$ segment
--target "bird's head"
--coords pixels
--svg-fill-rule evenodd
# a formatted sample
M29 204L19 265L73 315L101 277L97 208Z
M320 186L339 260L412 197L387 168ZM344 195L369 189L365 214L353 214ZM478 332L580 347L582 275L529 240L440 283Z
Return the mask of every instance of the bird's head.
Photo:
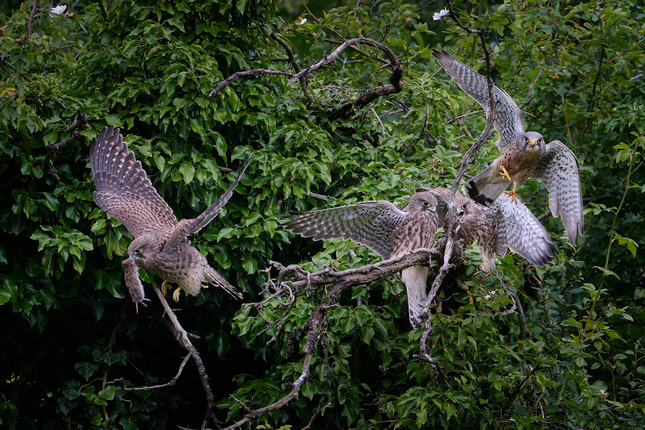
M522 150L527 151L538 152L542 154L546 153L546 146L543 137L540 133L534 132L525 132L520 135L517 139L517 146Z
M460 223L466 215L468 211L468 202L465 203L457 209L457 219Z
M447 200L441 195L433 191L429 191L435 198L436 202L435 211L440 220L444 220L449 208L449 204Z
M140 267L142 264L150 254L153 250L153 241L151 236L145 234L138 237L133 240L128 247L127 252L128 256L136 262Z

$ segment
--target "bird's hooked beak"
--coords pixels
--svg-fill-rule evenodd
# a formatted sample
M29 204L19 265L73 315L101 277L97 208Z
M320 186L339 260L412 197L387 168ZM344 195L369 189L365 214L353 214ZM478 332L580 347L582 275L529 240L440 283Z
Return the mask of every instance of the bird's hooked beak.
M445 219L445 217L448 211L449 207L447 200L442 196L436 193L431 191L431 192L435 197L437 201L437 205L434 208L434 212L438 215L441 220Z
M465 206L463 206L458 209L456 214L459 221L461 221L464 216L466 211Z

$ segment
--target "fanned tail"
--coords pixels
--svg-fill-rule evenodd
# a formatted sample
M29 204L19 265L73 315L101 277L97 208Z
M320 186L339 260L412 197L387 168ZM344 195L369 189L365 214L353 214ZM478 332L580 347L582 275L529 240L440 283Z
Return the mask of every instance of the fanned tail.
M209 284L215 285L223 289L236 299L242 299L243 295L238 289L232 285L227 281L214 269L209 266L204 273L206 277Z

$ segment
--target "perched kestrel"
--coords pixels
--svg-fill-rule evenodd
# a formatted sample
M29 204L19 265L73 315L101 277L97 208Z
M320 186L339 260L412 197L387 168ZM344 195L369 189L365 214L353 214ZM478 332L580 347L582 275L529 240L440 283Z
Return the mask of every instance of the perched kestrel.
M578 234L583 235L584 229L581 189L578 171L580 167L576 156L566 145L556 140L545 145L542 135L536 132L525 132L520 108L505 91L495 86L492 92L496 102L496 113L494 126L499 135L497 146L500 150L500 156L488 167L469 181L465 186L468 196L478 203L489 207L512 180L514 189L508 192L515 200L515 189L530 177L541 179L549 191L549 207L554 217L560 216L570 242L576 246ZM488 116L490 111L487 79L444 51L433 51L433 55L463 91L467 93L481 105Z
M551 247L553 242L544 227L524 204L520 197L516 202L507 194L501 194L489 208L482 208L472 200L457 193L455 197L455 202L459 223L457 227L457 238L464 242L464 246L470 246L477 240L480 247L483 260L480 268L487 272L496 271L494 255L497 254L501 259L505 256L509 248L521 256L530 263L537 266L543 266L552 261L553 255ZM439 200L448 198L449 190L440 187L429 190L437 195ZM442 205L448 205L447 201Z
M440 218L436 215L437 209L445 215L447 208L437 208L437 199L428 191L415 193L409 201L405 212L386 200L367 201L346 206L307 212L295 216L283 226L287 230L318 240L341 238L366 246L378 253L384 260L399 256L409 251L421 248L431 248L435 234L441 223ZM408 297L409 317L411 323L415 328L420 321L419 316L422 310L421 305L426 297L426 280L429 268L422 266L412 266L402 271L401 277L406 287Z
M250 162L250 157L229 189L212 205L195 219L183 219L178 222L172 210L152 185L140 163L129 150L118 130L111 126L103 129L97 137L93 139L90 148L90 161L92 173L97 191L93 193L96 204L124 225L135 236L127 251L130 258L124 261L126 283L136 304L143 301L143 293L137 273L139 266L164 279L163 288L164 293L170 287L168 283L175 283L179 286L173 294L173 299L178 302L180 289L194 296L198 294L201 288L212 284L220 287L236 298L241 298L242 294L209 265L205 257L191 245L187 235L196 233L216 217L230 198Z
M368 201L346 206L307 212L295 216L284 225L285 229L318 240L341 238L366 246L378 253L385 260L419 248L431 248L438 227L443 226L448 206L447 198L450 190L436 188L431 190L419 189L411 198L405 210L400 210L388 201ZM483 257L482 270L488 271L495 270L494 253L504 257L509 247L533 264L541 266L551 261L553 256L550 246L551 240L547 232L522 202L513 203L509 196L502 196L491 208L481 209L471 200L457 194L456 203L460 220L457 234L468 246L478 238ZM401 276L407 291L410 323L415 327L419 324L422 305L427 296L426 283L428 268L423 266L413 266L402 271Z

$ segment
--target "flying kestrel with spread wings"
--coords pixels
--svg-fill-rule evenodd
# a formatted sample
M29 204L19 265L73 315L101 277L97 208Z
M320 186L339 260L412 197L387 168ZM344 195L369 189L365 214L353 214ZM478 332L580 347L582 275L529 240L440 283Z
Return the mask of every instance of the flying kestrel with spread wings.
M384 259L394 258L414 249L431 247L438 228L444 225L444 219L448 209L448 190L437 188L431 190L421 189L411 197L405 211L386 201L368 201L346 206L307 212L295 216L284 225L285 229L318 240L341 238L366 246L378 253ZM470 200L458 194L456 198L460 216L458 236L470 245L478 238L484 259L482 269L486 271L495 270L494 252L503 257L509 246L530 262L540 266L550 262L553 256L550 246L551 240L541 224L522 203L516 204L505 196L489 209L480 209ZM407 291L410 323L415 327L419 324L423 303L427 296L426 283L428 268L423 266L413 266L402 271L401 276Z
M118 129L111 126L103 129L97 137L92 140L90 148L90 165L96 188L94 199L97 205L124 225L134 237L127 250L129 257L124 263L127 284L135 303L143 302L144 298L137 271L141 267L164 279L162 291L166 292L172 282L178 285L173 295L174 301L179 301L179 291L183 290L194 296L198 294L201 288L212 284L220 287L236 298L241 298L242 294L209 265L205 257L195 248L191 246L187 236L196 233L216 217L230 198L250 162L250 157L229 189L196 219L183 219L178 222L172 210L154 188L141 164L129 150Z
M583 209L579 173L580 166L576 156L565 144L556 140L546 144L540 133L524 130L521 110L509 95L496 85L492 90L496 108L494 126L499 135L497 145L501 155L488 167L469 181L465 186L468 196L476 202L489 207L507 187L513 181L513 189L507 193L516 199L515 189L530 177L542 180L549 192L549 207L554 217L560 216L570 242L575 246L579 235L584 233ZM460 88L478 102L483 108L488 117L490 111L488 85L486 78L444 51L433 51L433 55Z

